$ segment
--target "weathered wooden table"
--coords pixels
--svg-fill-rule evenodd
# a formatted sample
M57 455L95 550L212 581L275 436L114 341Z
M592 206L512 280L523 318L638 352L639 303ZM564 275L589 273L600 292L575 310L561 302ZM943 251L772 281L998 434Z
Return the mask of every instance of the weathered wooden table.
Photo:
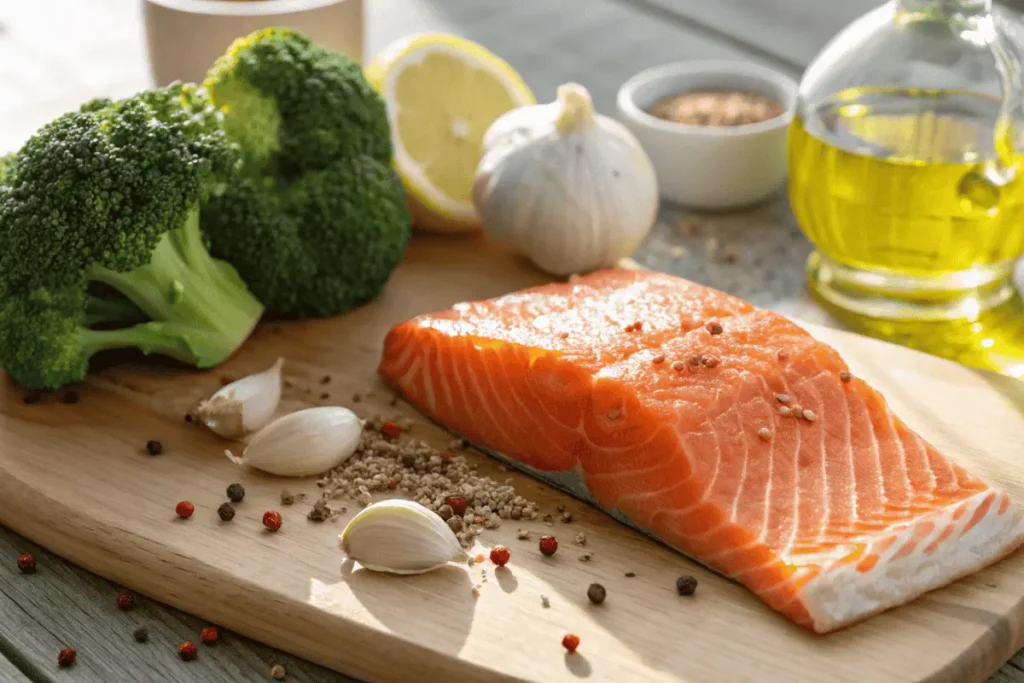
M552 99L557 85L573 79L589 88L600 111L613 113L616 89L639 69L670 61L697 58L747 59L777 67L797 77L831 35L878 2L855 0L838 3L807 0L507 0L367 0L369 54L405 33L426 30L453 32L483 43L510 61L542 100ZM265 681L272 663L285 664L289 680L326 682L351 680L230 633L223 638L217 655L181 667L172 648L141 648L125 640L125 621L149 625L152 639L172 643L197 637L200 620L143 598L134 613L120 613L114 605L115 586L48 553L0 527L0 683L34 681ZM92 96L124 96L150 84L138 0L7 0L0 3L0 153L14 149L41 124ZM678 225L692 214L666 205L656 230L635 257L645 265L715 286L786 314L822 324L834 324L806 296L802 267L810 248L795 223L783 194L743 213L700 215L700 234L682 234ZM102 677L84 679L85 669L65 673L56 667L56 652L70 642L104 667ZM15 557L32 551L43 570L31 583L15 580ZM988 683L1024 682L1024 651L1003 667ZM1004 3L1024 10L1024 0ZM5 482L0 481L0 507Z

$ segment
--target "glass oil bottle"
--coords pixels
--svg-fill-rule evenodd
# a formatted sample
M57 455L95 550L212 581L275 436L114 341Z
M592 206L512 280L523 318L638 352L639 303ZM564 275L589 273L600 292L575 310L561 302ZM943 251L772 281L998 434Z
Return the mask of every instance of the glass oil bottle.
M892 0L848 26L820 54L804 75L789 143L789 197L798 222L816 249L807 263L808 286L817 301L853 329L975 366L1024 377L1024 305L1010 275L1024 250L1024 143L1022 133L1024 85L1021 72L1022 26L1006 12L993 10L991 0Z

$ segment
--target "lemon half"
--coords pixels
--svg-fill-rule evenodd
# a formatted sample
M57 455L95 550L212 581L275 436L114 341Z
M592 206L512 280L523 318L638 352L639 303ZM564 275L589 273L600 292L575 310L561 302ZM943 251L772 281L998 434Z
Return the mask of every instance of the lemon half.
M514 108L535 103L534 95L511 66L485 48L471 41L449 34L415 34L394 42L377 55L366 70L366 77L386 100L394 149L394 166L406 189L414 223L424 229L448 232L461 232L479 229L479 219L472 203L472 186L477 166L483 154L482 140L489 126L501 115Z

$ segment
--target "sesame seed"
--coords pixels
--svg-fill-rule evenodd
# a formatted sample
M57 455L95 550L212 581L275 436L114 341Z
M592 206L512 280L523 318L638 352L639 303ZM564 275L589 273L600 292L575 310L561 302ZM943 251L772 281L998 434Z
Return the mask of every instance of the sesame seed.
M779 349L777 352L777 357L779 361L786 361L789 356L789 351L786 349Z
M758 430L758 437L763 440L766 441L770 440L772 437L771 429L770 431L767 427L763 427Z
M709 333L713 336L722 334L723 329L720 323L716 321L710 321L706 323L705 327Z
M793 416L799 419L803 417L803 412L802 408L798 406L794 406L792 409Z
M678 372L682 371L686 368L686 364L681 361L677 361L672 364L672 369Z
M842 371L839 375L841 381L847 383L852 380L852 375L846 371Z
M792 413L792 409L789 407L784 405L779 408L779 413L784 416L790 416Z
M660 364L664 362L666 357L662 354L660 354L652 358L652 363L655 364Z
M708 355L703 357L703 365L709 369L718 366L720 362L718 358L712 355Z
M688 360L689 365L693 366L697 366L701 364L703 360L703 356L699 355L693 355Z
M776 393L775 396L776 400L781 403L790 403L790 395L783 393Z
M802 410L802 418L809 422L815 422L818 418L814 412L810 410Z

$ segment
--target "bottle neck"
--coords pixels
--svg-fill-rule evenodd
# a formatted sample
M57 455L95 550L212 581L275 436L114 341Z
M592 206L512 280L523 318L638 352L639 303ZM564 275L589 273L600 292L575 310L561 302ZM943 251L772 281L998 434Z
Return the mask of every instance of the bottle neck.
M992 0L895 0L898 12L915 13L930 13L948 16L975 16L989 14L992 10Z

